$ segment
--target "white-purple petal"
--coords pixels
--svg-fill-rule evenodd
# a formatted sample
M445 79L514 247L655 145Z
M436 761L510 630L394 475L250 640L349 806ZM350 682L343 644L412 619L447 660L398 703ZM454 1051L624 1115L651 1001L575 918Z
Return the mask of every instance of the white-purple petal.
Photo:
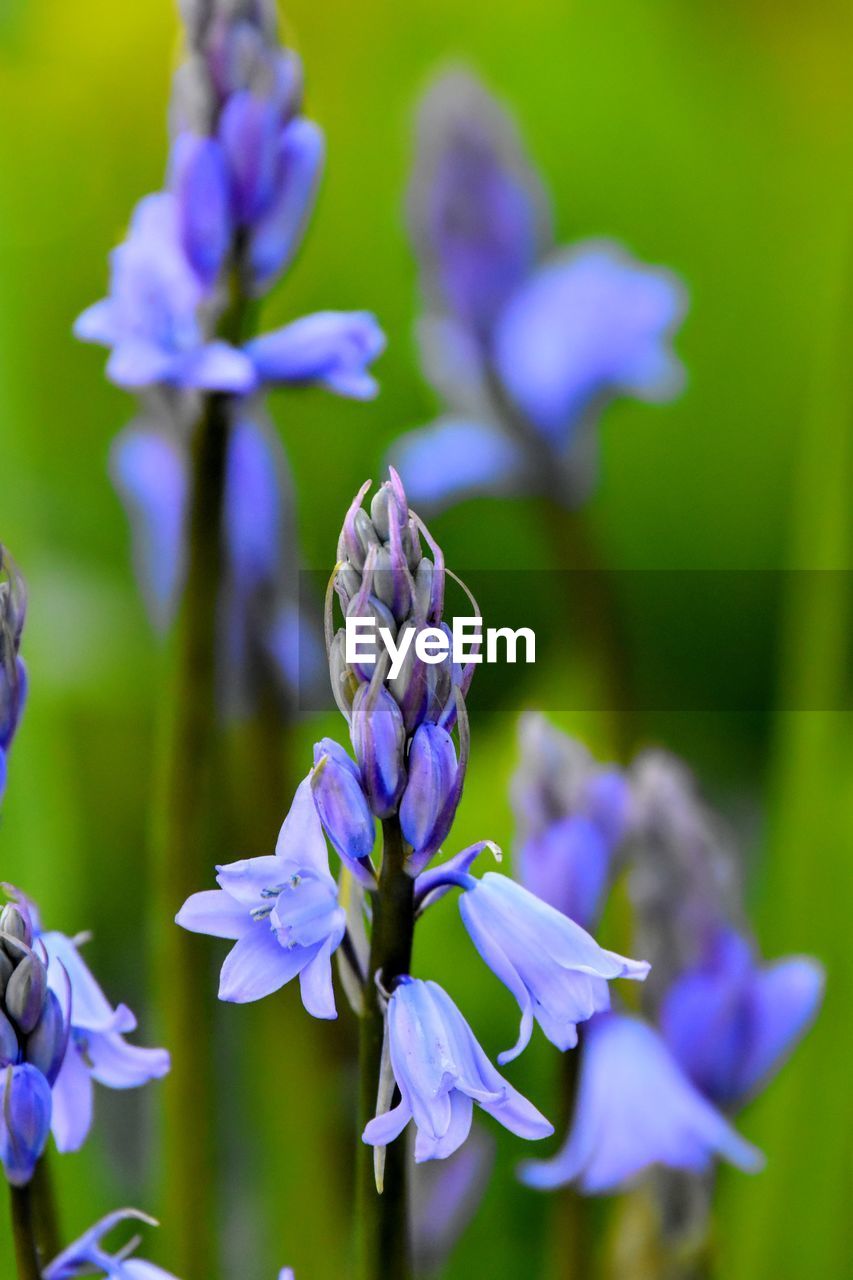
M229 893L221 889L200 891L190 896L176 916L176 923L189 931L219 938L238 940L252 925L253 921L247 906L239 902Z

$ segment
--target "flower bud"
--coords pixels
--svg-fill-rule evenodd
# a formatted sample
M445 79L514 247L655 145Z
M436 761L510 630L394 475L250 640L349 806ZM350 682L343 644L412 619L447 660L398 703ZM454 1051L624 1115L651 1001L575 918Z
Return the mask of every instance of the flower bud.
M8 1181L14 1186L23 1186L31 1180L36 1165L44 1150L49 1132L52 1106L50 1086L42 1073L29 1063L6 1068L0 1076L0 1156Z
M40 1018L27 1039L25 1050L25 1059L39 1069L51 1085L54 1083L65 1055L68 1039L68 1033L62 1008L58 998L52 990L48 990Z
M405 752L406 734L401 711L386 688L361 685L354 700L351 733L352 742L361 771L362 781L374 814L379 818L388 817L394 810L405 786Z
M338 744L325 739L314 748L315 766L311 775L311 788L316 808L328 838L342 859L347 863L356 864L369 857L375 842L374 822L361 783L356 765Z
M31 924L26 913L13 903L7 903L0 913L0 934L4 934L23 943L27 948L32 945L33 937ZM18 960L21 951L12 944L10 952L14 960Z
M47 971L45 966L35 953L29 952L15 968L8 981L5 996L5 1002L7 1013L22 1033L26 1035L33 1031L41 1015L47 992Z
M4 1068L11 1064L14 1065L17 1061L19 1053L19 1042L14 1028L4 1012L0 1009L0 1068Z
M8 980L12 973L14 966L12 961L0 944L0 1001L4 996Z
M404 837L416 853L436 847L449 825L446 812L454 791L457 775L457 757L452 739L446 730L434 724L423 724L417 730L412 741L409 757L409 778L400 806L400 822Z

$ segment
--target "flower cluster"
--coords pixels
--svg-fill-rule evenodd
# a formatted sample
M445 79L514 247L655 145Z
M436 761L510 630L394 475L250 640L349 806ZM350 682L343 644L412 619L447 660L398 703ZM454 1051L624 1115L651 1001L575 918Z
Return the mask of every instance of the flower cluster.
M474 78L458 72L441 77L426 96L420 115L417 162L410 193L410 218L427 308L419 329L424 371L446 404L446 414L432 425L403 436L392 455L415 501L438 506L477 492L541 491L565 505L577 505L589 491L595 471L595 425L604 406L618 394L656 402L671 397L681 384L682 370L669 344L686 308L682 288L671 273L636 262L619 246L602 240L555 251L547 198L525 153L511 118Z
M223 504L225 553L221 589L220 684L230 707L251 706L264 684L286 697L312 673L294 668L293 653L311 648L300 644L288 462L266 413L261 394L266 387L316 385L343 396L364 400L377 392L368 367L384 347L384 337L371 314L325 311L299 318L272 333L247 339L244 320L254 300L270 290L294 258L310 220L324 164L322 130L302 113L302 72L297 56L277 43L274 5L265 0L218 1L186 9L188 53L174 80L172 142L165 190L145 197L133 214L127 238L112 254L109 296L82 313L75 326L77 337L110 347L107 377L140 395L139 415L114 441L110 470L131 519L135 566L148 611L159 629L170 623L184 583L191 500L190 447L206 394L227 393L228 434Z
M26 669L19 653L26 609L26 594L23 582L5 548L0 543L0 800L5 790L7 771L7 755L18 726L25 702L27 683Z
M80 955L79 942L57 932L43 932L35 906L19 892L6 885L12 900L0 914L0 1078L3 1100L0 1117L0 1155L8 1180L17 1184L29 1181L51 1131L60 1152L79 1150L92 1127L93 1081L118 1090L134 1087L167 1074L170 1055L163 1049L143 1049L127 1043L123 1037L136 1028L136 1020L125 1004L113 1009Z
M527 1184L544 1189L574 1182L587 1194L614 1191L651 1166L702 1174L720 1157L750 1171L761 1168L762 1155L739 1136L727 1118L773 1076L813 1019L820 1004L824 975L811 958L793 957L762 966L743 927L734 923L738 898L732 859L720 826L700 801L687 770L660 752L647 752L634 763L617 808L630 832L630 878L639 945L653 958L652 978L644 989L644 1018L620 1012L597 1012L586 1026L573 1125L561 1150L551 1160L526 1162L520 1173ZM608 775L591 767L584 750L538 719L522 723L523 760L513 788L529 833L560 812L567 781L573 776L576 813L586 810L589 784ZM558 818L554 843L524 843L524 859L542 857L544 865L531 874L549 875L562 856L572 884L601 886L600 850L595 841L578 840L571 823ZM573 756L577 768L564 769Z
M327 623L331 677L336 699L348 722L354 757L331 738L316 744L314 767L298 789L274 854L218 867L219 889L193 894L176 918L183 927L236 942L222 969L220 997L238 1001L258 999L299 975L304 1005L316 1017L335 1017L330 955L343 944L351 974L361 990L360 1013L376 998L384 1011L386 1066L378 1083L379 1112L364 1130L364 1142L383 1149L413 1120L417 1129L415 1160L444 1159L458 1149L470 1132L474 1102L513 1132L532 1139L552 1133L552 1125L491 1065L460 1010L440 986L403 970L387 973L377 939L378 915L397 909L399 928L410 930L416 917L457 887L462 920L481 958L517 999L522 1016L518 1041L499 1061L511 1061L529 1042L535 1020L555 1046L568 1050L577 1042L577 1025L609 1006L608 982L616 978L644 979L649 966L606 951L576 922L504 875L473 876L470 870L488 841L430 867L448 834L462 793L468 750L465 698L474 668L460 669L438 651L433 662L423 661L410 646L401 673L391 679L386 657L347 663L343 630L335 631L330 590ZM401 481L393 470L366 510L362 505L367 486L360 490L343 523L334 581L344 617L370 617L397 638L407 627L445 637L443 615L446 572L442 553L408 503ZM348 918L330 872L324 833L341 860L343 874L362 889ZM385 839L380 867L375 862L376 819L381 819ZM364 938L373 929L369 957ZM391 1106L395 1086L400 1100Z

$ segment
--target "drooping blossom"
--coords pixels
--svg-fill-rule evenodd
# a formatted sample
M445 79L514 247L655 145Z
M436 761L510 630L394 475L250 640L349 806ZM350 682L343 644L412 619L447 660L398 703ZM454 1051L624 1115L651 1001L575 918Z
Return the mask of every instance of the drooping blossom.
M277 990L298 975L303 1003L307 1011L317 1018L336 1018L330 958L342 941L346 925L345 911L338 905L336 884L330 873L323 831L311 793L308 777L300 785L279 836L274 855L246 859L217 868L218 889L194 893L179 911L176 923L189 930L235 941L221 971L219 994L221 1000L240 1003L257 1000Z
M147 1225L156 1226L155 1220L133 1209L122 1209L105 1216L59 1254L43 1271L43 1280L74 1280L78 1277L95 1275L105 1277L109 1280L177 1280L172 1274L154 1264L131 1255L139 1242L134 1240L114 1253L105 1247L104 1238L123 1222L141 1222Z
M519 1170L523 1183L544 1190L572 1183L588 1195L620 1191L642 1172L656 1165L698 1173L706 1171L716 1159L723 1159L750 1173L762 1168L763 1156L743 1138L687 1078L657 1032L640 1018L607 1012L594 1018L586 1027L578 1093L570 1133L564 1146L551 1160L526 1162Z
M403 976L389 998L387 1013L387 1031L391 1066L401 1096L397 1106L370 1121L364 1133L365 1143L383 1147L397 1138L411 1119L416 1124L415 1161L447 1158L463 1144L470 1130L475 1102L510 1131L526 1139L544 1138L553 1132L553 1126L499 1074L487 1058L462 1014L446 992L436 983Z
M508 877L490 872L479 879L467 877L467 885L458 902L464 924L480 956L517 999L522 1015L517 1044L497 1057L501 1065L516 1058L530 1042L534 1020L538 1022L547 1038L562 1051L577 1045L577 1024L610 1007L608 981L621 978L643 981L650 970L648 963L631 960L601 948L583 928Z

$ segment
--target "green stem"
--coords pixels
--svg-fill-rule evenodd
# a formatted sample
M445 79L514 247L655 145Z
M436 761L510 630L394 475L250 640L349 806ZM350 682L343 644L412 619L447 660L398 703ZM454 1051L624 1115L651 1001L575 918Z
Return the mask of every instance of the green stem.
M62 1245L53 1177L47 1151L38 1162L31 1184L36 1239L40 1257L46 1261L50 1261L60 1253Z
M41 1271L36 1241L33 1200L31 1183L20 1187L10 1186L10 1198L11 1218L18 1280L40 1280Z
M586 1200L571 1186L566 1186L556 1193L552 1201L553 1225L551 1236L551 1254L550 1274L557 1280L586 1280L592 1270L590 1263L592 1245ZM567 1132L573 1119L582 1047L580 1043L574 1050L564 1053L560 1061L561 1105L561 1132Z
M216 619L221 570L222 511L229 423L229 398L216 393L208 398L192 444L192 477L188 569L179 629L175 688L171 704L173 717L167 753L159 847L163 934L161 983L166 1011L168 1043L172 1051L172 1069L166 1085L167 1222L175 1270L185 1278L214 1276L215 1181L214 1177L215 1088L213 1042L215 997L208 944L170 923L186 898L206 883L216 860L215 829L210 810L215 795L216 737Z
M385 989L390 989L396 979L410 971L414 925L414 882L405 869L405 847L397 816L383 821L383 858L378 888L374 894L370 962L360 1036L360 1115L357 1217L360 1235L360 1280L408 1280L411 1274L407 1185L408 1179L408 1159L404 1134L386 1149L383 1193L376 1190L372 1149L361 1142L361 1131L375 1114L384 1034L384 1016L380 994L374 981L376 976Z
M555 497L542 497L540 501L543 514L543 526L551 546L554 563L566 579L561 597L571 633L576 633L584 650L596 667L603 698L612 721L613 744L620 758L626 759L636 744L637 733L635 696L630 673L630 651L618 602L612 588L612 578L602 562L583 512L570 510Z

